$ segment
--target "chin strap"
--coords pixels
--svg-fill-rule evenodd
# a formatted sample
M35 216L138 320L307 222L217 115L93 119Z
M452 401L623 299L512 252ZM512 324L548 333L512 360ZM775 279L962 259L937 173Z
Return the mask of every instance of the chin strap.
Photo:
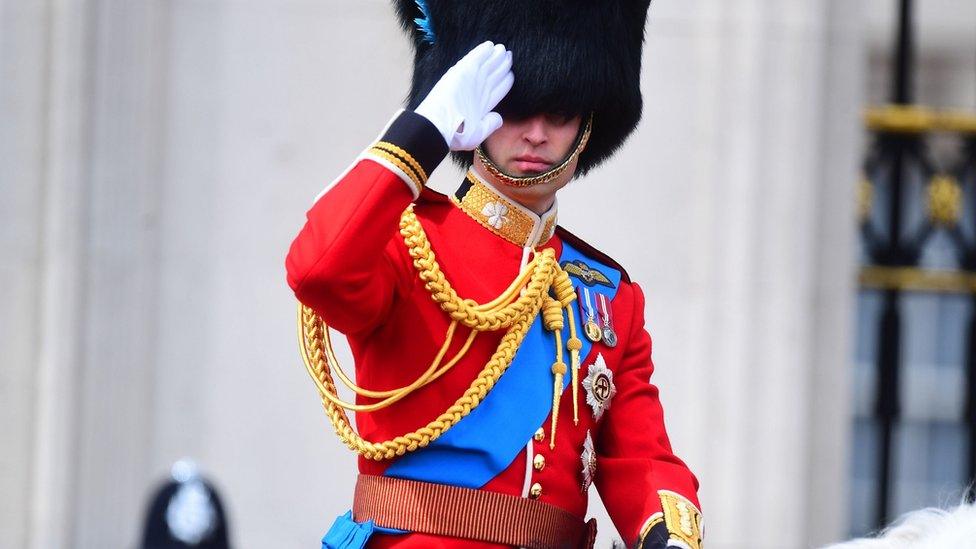
M532 176L512 176L502 171L487 155L482 144L476 149L476 153L490 175L507 185L517 187L530 187L550 182L562 175L585 148L592 130L593 115L592 111L588 116L584 125L577 137L574 146L566 157L554 167L543 173Z

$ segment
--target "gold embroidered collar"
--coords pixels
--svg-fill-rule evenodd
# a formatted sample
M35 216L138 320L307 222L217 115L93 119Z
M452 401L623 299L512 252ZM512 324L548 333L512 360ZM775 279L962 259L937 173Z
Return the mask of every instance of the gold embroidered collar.
M538 247L548 241L553 234L556 224L556 203L541 216L501 194L489 183L477 176L473 169L469 169L463 182L451 199L466 214L493 233L520 247Z

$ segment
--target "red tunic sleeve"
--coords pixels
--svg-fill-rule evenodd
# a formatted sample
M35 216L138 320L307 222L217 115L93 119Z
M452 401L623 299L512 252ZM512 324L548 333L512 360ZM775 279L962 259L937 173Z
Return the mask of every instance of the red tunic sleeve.
M349 334L371 329L384 319L399 292L412 280L409 262L404 256L402 243L396 247L400 215L423 188L429 175L448 153L447 144L434 126L425 118L411 111L400 111L390 122L379 139L357 159L350 168L326 189L307 213L307 221L291 245L285 261L288 283L299 300L315 310L329 324L341 332Z
M629 546L642 539L656 526L665 523L672 539L683 542L692 549L699 547L701 520L697 495L698 481L688 468L673 452L665 428L663 412L657 387L650 382L654 367L651 359L652 341L644 326L644 296L637 284L628 284L632 293L629 300L633 303L633 317L624 355L613 376L617 393L601 427L597 449L597 471L595 483L612 520Z

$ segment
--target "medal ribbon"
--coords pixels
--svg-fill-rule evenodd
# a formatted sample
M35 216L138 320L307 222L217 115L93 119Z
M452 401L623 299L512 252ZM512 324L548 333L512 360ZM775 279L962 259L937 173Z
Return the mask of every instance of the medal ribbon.
M598 303L600 314L603 320L604 326L612 327L611 311L608 305L605 294L600 293L598 296Z
M587 320L591 320L595 319L596 315L595 307L593 306L593 302L591 298L591 293L589 289L584 287L586 305L588 312Z
M589 318L589 313L588 306L586 302L586 287L577 287L576 290L577 295L577 299L580 311L580 319L585 322L585 320Z

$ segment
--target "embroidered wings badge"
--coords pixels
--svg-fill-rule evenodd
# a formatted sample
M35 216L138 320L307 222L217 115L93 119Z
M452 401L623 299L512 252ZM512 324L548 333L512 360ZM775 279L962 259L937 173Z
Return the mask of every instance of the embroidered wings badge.
M563 262L561 266L569 275L577 278L588 286L600 285L612 288L614 286L606 275L600 271L590 267L580 260Z

